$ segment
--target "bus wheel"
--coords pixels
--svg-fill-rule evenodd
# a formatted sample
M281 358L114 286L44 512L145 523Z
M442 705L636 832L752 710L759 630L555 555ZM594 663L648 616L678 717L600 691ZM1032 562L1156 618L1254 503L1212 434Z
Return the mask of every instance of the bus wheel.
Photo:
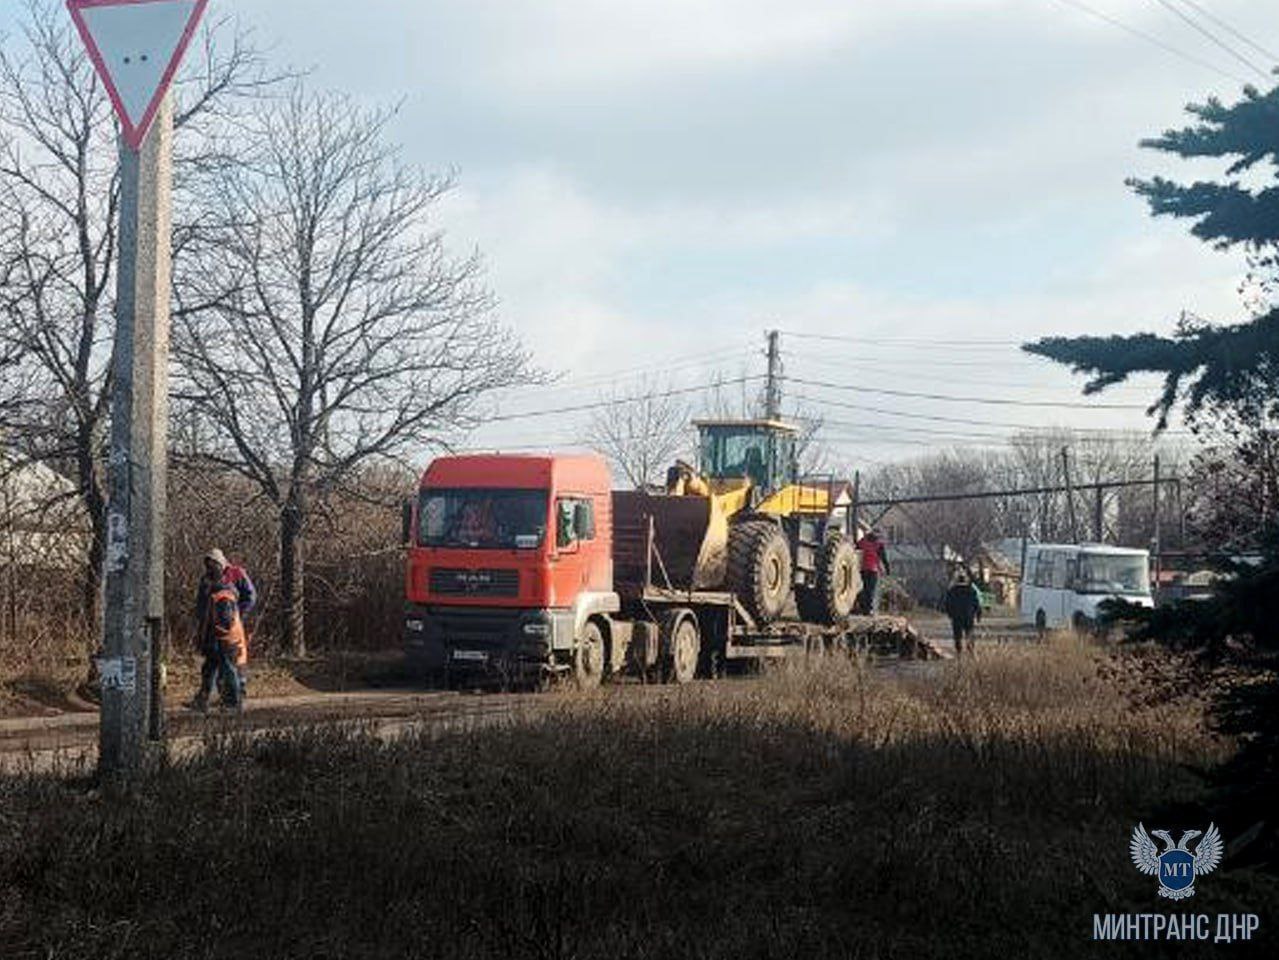
M604 671L604 645L602 633L597 622L588 620L583 629L583 633L574 653L573 668L574 681L580 689L590 689L600 686Z
M686 684L694 680L701 652L701 639L696 619L690 610L677 610L668 614L663 625L664 642L663 679L666 683Z
M1047 632L1046 613L1041 609L1036 613L1035 622L1036 630L1039 638L1043 639Z

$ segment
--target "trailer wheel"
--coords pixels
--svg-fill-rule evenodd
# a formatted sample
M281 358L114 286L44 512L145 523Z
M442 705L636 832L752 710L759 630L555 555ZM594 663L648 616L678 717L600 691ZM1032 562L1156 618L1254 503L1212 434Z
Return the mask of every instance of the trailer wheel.
M784 534L777 525L769 521L747 521L731 528L729 536L728 577L730 587L754 619L761 624L767 624L780 618L784 613L791 594L793 572L789 545Z
M573 668L573 675L576 685L582 689L591 689L600 686L604 671L604 645L603 636L598 623L592 620L584 624L583 633L574 651Z
M861 589L857 552L850 541L841 533L834 533L826 539L817 562L817 585L797 590L797 604L802 619L811 623L834 624L844 621L851 613Z
M701 651L701 639L696 617L691 611L682 609L669 612L663 619L662 628L663 649L662 668L662 678L664 682L682 685L690 682L695 678Z

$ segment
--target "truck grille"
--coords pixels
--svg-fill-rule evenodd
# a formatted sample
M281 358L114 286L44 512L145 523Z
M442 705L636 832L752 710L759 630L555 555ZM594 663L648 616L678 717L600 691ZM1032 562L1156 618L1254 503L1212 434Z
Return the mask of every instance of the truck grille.
M479 569L433 568L430 574L429 588L432 595L444 596L493 597L516 597L519 592L519 571L511 569Z

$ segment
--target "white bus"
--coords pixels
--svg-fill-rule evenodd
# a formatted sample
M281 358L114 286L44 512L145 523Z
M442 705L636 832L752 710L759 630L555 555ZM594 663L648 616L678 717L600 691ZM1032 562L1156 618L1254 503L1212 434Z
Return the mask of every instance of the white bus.
M1027 546L1022 575L1020 613L1022 622L1035 625L1039 630L1067 627L1084 630L1097 621L1099 605L1106 599L1117 598L1146 607L1153 607L1149 573L1149 551L1099 545L1032 544Z

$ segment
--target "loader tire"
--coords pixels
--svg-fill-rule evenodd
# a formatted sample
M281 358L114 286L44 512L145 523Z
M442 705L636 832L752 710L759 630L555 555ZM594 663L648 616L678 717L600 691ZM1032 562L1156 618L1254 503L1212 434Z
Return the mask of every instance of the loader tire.
M793 569L788 541L778 526L768 521L748 521L730 528L728 555L728 585L752 617L761 625L773 622L784 614L791 594Z
M810 623L835 624L843 622L853 611L861 586L857 553L851 542L842 533L834 533L826 539L817 561L817 583L812 587L797 590L797 606L802 619Z

